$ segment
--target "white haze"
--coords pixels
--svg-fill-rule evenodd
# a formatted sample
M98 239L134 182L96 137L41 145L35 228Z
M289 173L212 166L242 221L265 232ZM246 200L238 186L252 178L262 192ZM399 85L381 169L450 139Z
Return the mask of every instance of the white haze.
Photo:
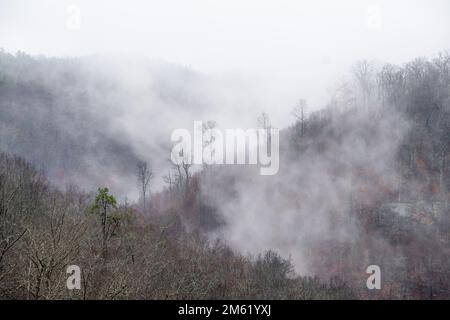
M216 0L121 1L91 0L0 0L0 46L11 52L22 50L28 53L55 56L72 56L98 54L132 55L155 59L190 67L199 72L223 76L231 79L235 77L252 83L255 105L252 111L261 108L270 114L275 125L283 128L291 122L289 111L299 97L306 98L314 109L322 106L327 100L327 91L348 69L351 63L358 59L379 60L392 63L408 61L418 56L430 56L447 47L450 41L450 22L448 15L450 4L447 0L400 0L392 1L366 0L320 1ZM71 29L66 26L69 17L67 8L74 5L80 9L80 29ZM381 14L373 19L373 8Z
M323 152L317 152L316 148L309 149L299 156L292 157L288 146L281 149L280 172L273 176L260 176L257 171L242 168L226 169L222 171L223 175L206 176L201 188L206 200L217 207L226 224L219 230L211 233L212 238L225 238L232 247L246 253L253 253L271 249L291 258L297 271L302 274L318 272L318 265L313 265L312 256L317 255L316 246L320 243L325 243L329 246L338 246L344 243L358 247L361 233L364 232L355 216L351 214L352 197L359 197L369 202L373 200L370 190L361 196L355 196L367 183L364 177L359 176L348 168L359 168L370 164L372 177L386 185L395 186L398 176L394 168L396 151L410 127L409 122L392 110L390 118L379 118L375 121L363 114L348 115L345 124L336 119L329 123L330 131L345 125L348 133L328 145ZM365 129L371 131L371 144L363 138ZM386 250L390 246L380 240L380 245ZM230 184L230 177L240 177ZM360 261L362 268L367 261ZM286 145L289 138L284 136ZM319 145L321 138L316 138Z
M290 112L299 98L307 99L312 109L319 109L329 100L331 88L348 72L350 65L359 59L365 59L399 64L421 56L431 56L450 47L450 0L346 1L264 1L214 0L122 1L0 0L0 46L11 53L20 50L31 54L51 56L90 56L81 62L92 77L99 79L103 77L117 83L118 90L104 95L93 91L89 93L99 105L97 112L108 110L107 130L113 133L126 132L127 142L138 156L152 160L157 176L151 188L161 189L163 176L168 170L170 131L180 127L191 128L194 120L216 120L223 129L256 126L256 116L263 111L268 113L275 127L282 128L294 123ZM349 216L349 193L359 185L347 173L337 177L329 172L337 160L345 164L374 163L375 174L388 181L395 178L391 163L400 139L408 131L408 125L393 114L391 120L377 123L374 129L375 146L370 146L350 135L318 159L315 153L303 155L302 162L281 161L279 174L274 177L261 177L240 168L225 168L224 177L203 181L202 191L206 199L218 207L227 225L210 236L224 237L231 246L244 252L258 252L271 248L291 256L298 272L309 273L308 243L329 238L338 241L358 241L359 226ZM134 177L123 178L123 173L109 173L113 189L136 199L137 193ZM73 30L66 27L68 5L80 6L81 28ZM213 185L218 181L227 181L226 177L233 174L241 178L233 187L239 196L227 198L227 186ZM380 10L380 25L374 28L368 21L368 10L372 5ZM357 130L370 124L367 119L349 119L348 127ZM81 184L93 177L87 174L77 179Z

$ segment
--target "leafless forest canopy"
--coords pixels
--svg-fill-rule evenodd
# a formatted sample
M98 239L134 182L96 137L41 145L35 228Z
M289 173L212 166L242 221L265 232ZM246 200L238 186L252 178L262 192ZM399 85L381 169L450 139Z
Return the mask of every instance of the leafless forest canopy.
M170 165L170 130L206 115L212 120L210 110L217 110L213 99L203 93L221 86L206 76L184 67L153 63L138 68L142 84L129 83L130 73L110 69L107 63L95 57L75 58L45 58L19 53L14 55L1 51L0 59L0 299L189 299L255 298L268 299L450 299L450 54L442 53L430 58L420 58L402 65L381 64L363 60L355 62L347 77L334 90L326 107L312 108L302 99L293 110L292 126L280 130L280 172L273 176L260 176L256 167L211 165L198 168ZM367 265L379 265L382 271L382 290L366 290ZM82 290L67 290L67 265L79 265L82 271Z

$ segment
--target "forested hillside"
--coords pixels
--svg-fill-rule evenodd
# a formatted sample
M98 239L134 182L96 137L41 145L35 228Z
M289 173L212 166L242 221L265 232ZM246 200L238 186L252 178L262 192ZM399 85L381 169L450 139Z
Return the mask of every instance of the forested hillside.
M183 228L177 230L173 227L138 214L134 208L127 204L117 204L107 189L100 189L96 197L81 193L75 189L64 192L60 192L49 185L44 176L35 171L32 166L20 158L0 154L0 298L5 299L207 299L234 298L247 299L255 298L266 299L342 299L355 297L350 288L336 277L325 283L316 278L295 276L291 263L270 250L253 258L233 253L223 242L210 243L200 234L185 232ZM83 269L82 290L69 291L66 286L66 266L77 264ZM103 210L98 208L100 203L106 203L105 210L106 220L102 219ZM167 216L168 220L177 218Z
M138 189L136 166L141 160L167 164L169 149L160 139L170 127L149 131L148 142L137 141L133 130L125 130L128 94L136 93L134 84L112 81L107 73L99 76L90 71L91 61L84 70L77 60L33 57L0 53L0 258L0 298L54 299L59 298L96 298L179 299L184 298L359 299L423 299L450 298L450 166L450 55L442 54L430 59L420 58L401 66L376 64L365 61L356 62L348 78L334 91L328 105L318 111L308 111L304 100L294 109L295 122L280 132L280 172L273 176L260 176L256 167L208 165L200 168L159 166L165 185L148 193L147 202L125 200L130 188ZM190 111L198 115L206 107L197 88L205 79L188 71L164 67L152 79L152 97L178 115ZM83 269L82 290L69 291L65 286L66 267L74 263ZM368 264L381 266L383 283L381 290L369 291L366 286ZM176 85L163 79L172 71L179 80ZM152 108L154 115L164 112Z

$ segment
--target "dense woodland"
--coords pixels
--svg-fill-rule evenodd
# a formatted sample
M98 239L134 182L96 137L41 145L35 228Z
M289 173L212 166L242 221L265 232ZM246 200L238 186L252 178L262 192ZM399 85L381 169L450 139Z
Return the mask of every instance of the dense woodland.
M287 299L450 299L450 178L449 165L450 141L450 56L443 53L432 59L420 58L401 66L383 65L362 61L355 63L347 80L339 84L326 107L318 111L308 111L307 101L301 100L293 111L294 124L280 133L280 174L269 178L259 176L256 170L243 166L206 166L199 170L186 166L174 166L163 173L165 185L161 191L150 191L154 169L131 148L125 133L105 130L104 122L119 112L112 107L108 115L93 110L92 105L99 102L107 105L109 100L92 99L91 90L103 93L116 90L115 84L80 73L76 60L32 57L22 53L13 55L2 52L0 56L0 270L0 299L206 299L236 298ZM134 181L141 195L140 201L134 203L113 192L98 176L108 175L108 170L114 170ZM382 290L367 290L365 268L371 264L381 265ZM73 264L82 268L82 290L67 290L66 267ZM71 176L84 176L61 188L57 180L61 168ZM239 250L242 235L251 246L253 239L266 250ZM166 99L171 90L162 80L156 90ZM99 175L86 175L85 166L95 162ZM176 89L176 99L192 103L193 98ZM90 185L76 185L90 178L95 179L97 190ZM193 75L183 69L184 80L189 81Z

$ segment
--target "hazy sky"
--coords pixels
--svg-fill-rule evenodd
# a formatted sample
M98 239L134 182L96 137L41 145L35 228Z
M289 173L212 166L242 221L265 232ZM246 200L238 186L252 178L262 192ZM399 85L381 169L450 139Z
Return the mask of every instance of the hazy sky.
M393 63L402 63L419 56L431 56L445 49L450 49L450 0L391 0L387 1L343 0L316 0L312 1L288 0L173 0L147 1L131 0L123 1L101 0L0 0L0 46L11 52L22 50L34 54L57 55L77 55L107 53L138 55L189 66L198 71L212 73L234 73L240 76L260 79L265 92L271 92L267 99L284 104L294 103L296 98L305 97L317 105L326 101L326 89L347 71L350 64L358 59L364 58Z

